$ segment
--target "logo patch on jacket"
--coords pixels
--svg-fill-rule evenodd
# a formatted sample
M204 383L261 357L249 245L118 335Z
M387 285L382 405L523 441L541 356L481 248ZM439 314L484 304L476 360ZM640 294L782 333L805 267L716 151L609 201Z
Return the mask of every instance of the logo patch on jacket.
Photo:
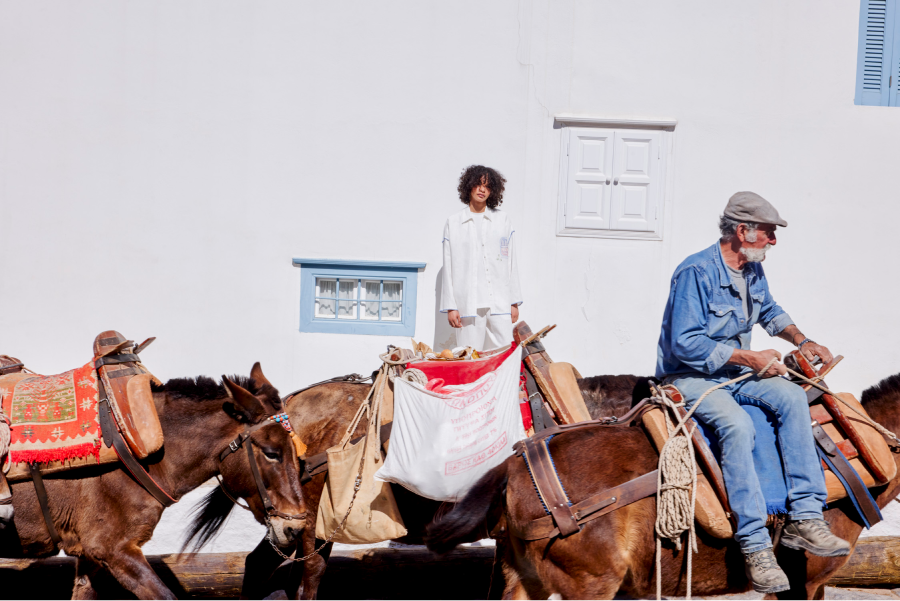
M505 237L500 237L500 245L501 255L505 257L509 257L509 238Z

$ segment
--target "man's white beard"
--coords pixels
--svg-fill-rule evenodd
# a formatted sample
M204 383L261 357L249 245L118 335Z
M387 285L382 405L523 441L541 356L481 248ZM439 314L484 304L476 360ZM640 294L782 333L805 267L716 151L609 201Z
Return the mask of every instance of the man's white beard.
M765 258L766 253L772 246L771 244L767 244L764 248L759 249L743 248L740 249L740 254L744 257L746 261L751 263L762 262Z

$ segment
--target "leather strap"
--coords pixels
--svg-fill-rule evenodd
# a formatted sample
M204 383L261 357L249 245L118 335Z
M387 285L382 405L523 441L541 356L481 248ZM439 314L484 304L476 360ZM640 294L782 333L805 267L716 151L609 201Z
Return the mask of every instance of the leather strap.
M106 355L95 360L94 363L95 369L99 369L102 365L111 365L132 362L140 362L140 358L136 354L128 353L120 353L113 355Z
M639 500L652 496L657 493L657 470L654 471L617 486L591 496L571 506L572 511L579 526L596 519ZM516 525L514 521L510 519L510 530L518 538L525 540L537 540L556 537L560 534L559 530L555 527L551 516L546 516L530 522L523 527Z
M152 477L138 461L131 452L114 422L105 388L101 378L99 384L100 399L99 404L100 422L103 439L107 447L112 446L120 460L125 466L130 474L159 502L166 508L177 502L158 485Z
M573 513L567 496L553 464L545 439L536 440L531 438L524 440L524 457L538 493L546 509L550 514L561 537L565 537L579 532L580 528Z
M354 373L332 378L318 382L292 392L282 397L282 402L285 403L291 398L296 395L321 385L338 382L355 383L362 383L373 378L370 376L364 377L359 374Z
M870 526L883 520L880 510L856 471L839 449L831 438L817 422L812 421L812 429L815 440L824 453L826 461L841 481L862 516Z
M30 470L35 489L36 494L43 516L45 524L52 540L56 548L60 548L62 540L53 522L49 507L47 494L43 482L40 469L36 464L29 463L28 466Z
M9 371L15 369L23 368L24 364L20 362L18 363L5 365L0 368L0 375L5 375L4 372Z
M525 384L528 397L528 402L531 410L533 427L535 433L541 432L545 429L554 425L553 421L545 422L544 417L543 404L544 400L538 388L535 380L529 369L525 369L524 372L526 380Z
M262 501L267 514L278 513L275 508L262 482L262 481L252 444L246 444L245 447L252 474L260 497Z

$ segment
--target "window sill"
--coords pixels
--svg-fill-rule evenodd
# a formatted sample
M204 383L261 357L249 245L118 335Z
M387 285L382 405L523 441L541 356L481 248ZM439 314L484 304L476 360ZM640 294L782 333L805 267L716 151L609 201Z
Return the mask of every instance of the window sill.
M663 239L661 233L652 231L602 230L579 228L562 228L557 232L557 236L566 237L616 239L661 241Z

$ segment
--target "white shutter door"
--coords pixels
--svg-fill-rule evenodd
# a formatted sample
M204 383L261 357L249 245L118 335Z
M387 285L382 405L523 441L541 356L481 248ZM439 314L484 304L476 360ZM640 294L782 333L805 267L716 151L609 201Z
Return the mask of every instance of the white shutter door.
M658 131L635 131L617 130L615 140L610 226L614 230L641 231L656 231L656 226L660 184L659 180L660 148L662 133Z
M565 216L566 227L573 228L600 229L609 229L609 204L611 173L612 169L614 130L587 128L569 128L568 133L568 165Z

